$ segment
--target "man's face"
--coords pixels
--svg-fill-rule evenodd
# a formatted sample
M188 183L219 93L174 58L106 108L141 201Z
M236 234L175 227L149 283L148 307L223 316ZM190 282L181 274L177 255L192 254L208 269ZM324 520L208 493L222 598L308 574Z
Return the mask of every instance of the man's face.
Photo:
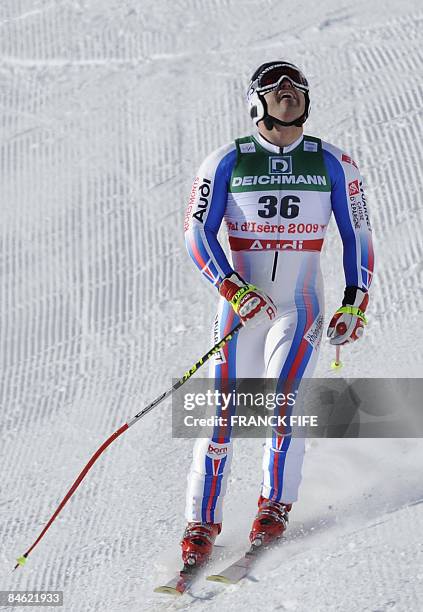
M290 122L301 116L305 110L305 97L303 93L292 85L288 78L284 78L278 88L269 92L264 95L268 109L268 114L282 121Z

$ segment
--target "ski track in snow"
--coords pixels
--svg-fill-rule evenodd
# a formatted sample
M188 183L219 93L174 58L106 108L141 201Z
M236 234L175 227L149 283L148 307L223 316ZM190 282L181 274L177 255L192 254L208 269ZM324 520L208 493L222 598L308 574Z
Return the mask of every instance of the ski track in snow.
M208 348L215 305L215 291L201 280L184 251L182 228L183 210L198 163L215 147L252 130L244 103L245 85L253 68L264 60L283 56L300 64L311 79L312 111L305 130L344 148L358 161L366 182L375 240L376 274L369 313L371 321L366 339L344 353L347 376L422 376L423 336L418 322L423 314L423 216L421 150L423 131L420 103L423 90L421 36L423 13L417 0L326 1L319 6L302 1L282 7L276 0L151 1L115 0L4 0L0 9L1 208L0 289L2 379L1 384L0 589L64 589L65 612L173 610L267 609L312 612L327 610L382 612L418 610L422 595L422 504L412 504L423 497L420 478L423 450L419 440L315 440L309 443L300 502L294 507L290 534L285 546L254 569L254 580L229 588L199 582L191 595L174 603L152 594L152 588L178 568L178 543L183 527L184 487L193 442L171 439L170 404L158 408L112 446L95 467L22 569L9 573L17 558L33 541L89 457L109 434L165 389ZM260 475L261 445L257 440L238 441L226 504L217 569L243 551L255 509ZM326 319L337 308L343 291L340 240L332 224L321 261L326 283ZM316 376L334 376L327 368L333 351L324 343ZM300 537L304 525L313 535Z

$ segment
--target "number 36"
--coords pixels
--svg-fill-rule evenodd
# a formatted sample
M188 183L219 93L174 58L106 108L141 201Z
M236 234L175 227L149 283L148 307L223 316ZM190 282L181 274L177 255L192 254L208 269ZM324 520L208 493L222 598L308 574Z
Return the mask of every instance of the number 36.
M299 213L299 206L293 202L299 203L300 199L298 196L292 195L282 197L280 204L280 215L284 218L288 219L297 217ZM277 214L278 198L272 195L259 197L258 204L263 204L263 208L258 210L258 215L262 218L272 218Z

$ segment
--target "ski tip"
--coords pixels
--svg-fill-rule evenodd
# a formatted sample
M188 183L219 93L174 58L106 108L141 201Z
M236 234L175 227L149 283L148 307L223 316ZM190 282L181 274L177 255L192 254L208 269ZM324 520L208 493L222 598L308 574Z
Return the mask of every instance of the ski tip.
M175 596L181 596L182 592L178 590L174 587L163 585L164 586L159 586L155 588L154 587L154 592L157 593L167 594Z
M210 575L205 578L209 581L211 581L226 584L232 584L231 580L230 580L226 577L222 575Z

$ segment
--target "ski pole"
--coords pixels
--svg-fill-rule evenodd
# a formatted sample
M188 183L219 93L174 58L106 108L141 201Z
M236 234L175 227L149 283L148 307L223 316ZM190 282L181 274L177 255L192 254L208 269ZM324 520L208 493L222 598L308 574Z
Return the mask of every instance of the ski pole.
M97 450L90 459L78 476L37 538L26 552L22 556L18 558L14 570L24 565L30 553L40 541L78 487L86 475L93 465L111 443L160 403L189 380L194 373L203 365L216 353L224 347L240 330L243 326L243 322L239 322L234 328L217 343L202 357L170 388L145 407L131 419L114 432Z
M331 363L331 368L336 370L337 369L341 369L343 366L343 364L340 359L340 345L338 345L336 346L336 350L335 361L334 359Z

